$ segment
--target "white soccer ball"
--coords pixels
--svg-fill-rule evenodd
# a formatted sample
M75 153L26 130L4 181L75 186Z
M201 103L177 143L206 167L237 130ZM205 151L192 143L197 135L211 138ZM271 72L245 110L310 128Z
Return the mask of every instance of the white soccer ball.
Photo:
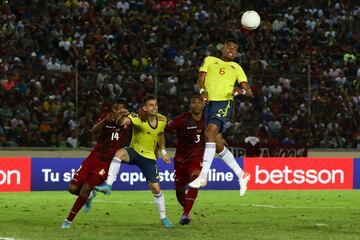
M250 10L243 13L241 19L241 23L243 27L249 30L253 30L257 28L260 24L261 20L260 16L256 11Z

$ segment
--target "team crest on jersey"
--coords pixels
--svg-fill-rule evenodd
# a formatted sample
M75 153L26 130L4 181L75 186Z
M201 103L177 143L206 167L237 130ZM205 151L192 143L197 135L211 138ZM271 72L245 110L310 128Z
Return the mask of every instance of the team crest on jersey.
M236 69L235 68L232 64L231 67L232 69Z
M101 176L103 176L106 172L103 168L101 171L100 170L98 174Z

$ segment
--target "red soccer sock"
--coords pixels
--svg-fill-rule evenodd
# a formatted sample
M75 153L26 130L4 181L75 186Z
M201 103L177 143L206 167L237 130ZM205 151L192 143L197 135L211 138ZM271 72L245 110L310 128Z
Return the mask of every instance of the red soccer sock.
M186 197L185 190L176 190L176 196L179 203L184 207Z
M83 197L79 196L76 200L67 218L66 219L71 222L73 221L73 220L76 216L79 211L84 205L86 202L88 198L87 197Z
M192 208L198 193L198 189L194 188L189 188L188 192L187 192L185 201L184 210L184 214L190 215L189 214Z

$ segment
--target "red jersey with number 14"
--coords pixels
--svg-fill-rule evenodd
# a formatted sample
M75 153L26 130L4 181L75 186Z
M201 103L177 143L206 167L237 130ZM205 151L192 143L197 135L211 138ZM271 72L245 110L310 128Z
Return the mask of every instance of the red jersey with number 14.
M186 112L174 118L174 119L167 124L166 131L176 131L177 135L177 141L176 152L174 160L175 161L183 163L186 163L190 161L202 161L205 147L205 141L204 136L205 126L203 114L199 122L193 118L191 112Z
M117 150L129 145L131 138L131 134L132 132L131 127L126 126L124 127L119 127L112 123L108 123L102 128L101 134L97 140L97 144L92 151L92 154L96 154L99 159L103 161L111 161L114 155ZM107 115L106 113L99 116L98 122L104 119Z

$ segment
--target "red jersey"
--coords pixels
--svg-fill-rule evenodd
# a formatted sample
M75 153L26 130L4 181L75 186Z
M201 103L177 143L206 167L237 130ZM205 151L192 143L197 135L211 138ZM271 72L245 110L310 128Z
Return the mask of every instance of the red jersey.
M97 140L97 143L92 152L94 154L102 161L111 161L114 155L117 150L129 145L131 138L132 131L131 127L127 126L123 127L119 127L112 123L108 123L102 128L101 134ZM99 117L98 122L104 119L108 115L105 113Z
M165 129L167 131L176 131L178 140L176 148L176 152L174 160L178 162L184 163L195 160L202 161L205 147L205 141L204 137L205 127L205 123L203 113L200 121L195 120L190 112L186 112L176 117L171 121L169 121Z

